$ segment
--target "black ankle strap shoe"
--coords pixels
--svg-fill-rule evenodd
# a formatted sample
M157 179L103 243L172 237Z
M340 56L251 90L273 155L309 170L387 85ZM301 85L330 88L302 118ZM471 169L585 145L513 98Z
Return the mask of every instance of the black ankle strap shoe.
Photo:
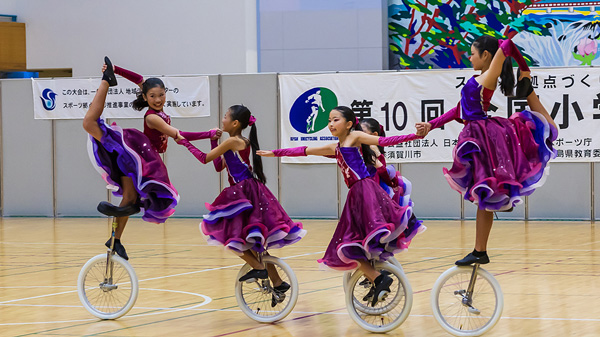
M115 239L113 250L116 254L123 258L123 259L128 260L128 256L126 251L124 247L121 243L119 239ZM105 244L106 247L110 249L111 243L111 238L109 238L107 242Z
M109 84L110 87L118 85L117 84L117 80L115 75L114 72L113 66L109 58L105 56L104 61L107 67L103 74L102 80L106 80Z

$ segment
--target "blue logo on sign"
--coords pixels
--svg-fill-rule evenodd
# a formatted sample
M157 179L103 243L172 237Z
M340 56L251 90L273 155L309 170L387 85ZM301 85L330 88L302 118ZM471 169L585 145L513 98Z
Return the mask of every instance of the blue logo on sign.
M337 106L337 97L330 89L323 87L316 87L306 91L296 99L290 111L290 122L293 128L297 131L304 134L310 134L315 133L323 129L328 126L329 113L333 108Z
M49 111L53 110L56 106L56 96L57 96L52 90L47 88L48 89L44 89L40 98L41 98L44 109Z

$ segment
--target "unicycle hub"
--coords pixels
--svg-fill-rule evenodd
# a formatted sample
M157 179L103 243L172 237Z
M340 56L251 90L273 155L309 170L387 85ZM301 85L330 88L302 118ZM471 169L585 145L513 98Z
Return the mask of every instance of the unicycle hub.
M104 291L104 292L108 292L116 289L119 287L115 284L113 284L109 282L103 282L99 284L100 289Z

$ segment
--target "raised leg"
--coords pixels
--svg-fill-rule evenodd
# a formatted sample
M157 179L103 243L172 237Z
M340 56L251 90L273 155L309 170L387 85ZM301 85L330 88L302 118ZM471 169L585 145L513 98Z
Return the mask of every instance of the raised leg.
M102 132L100 128L97 123L98 118L102 115L109 86L108 81L102 80L100 85L88 110L84 117L83 124L83 128L91 135L97 140L100 141L102 136Z

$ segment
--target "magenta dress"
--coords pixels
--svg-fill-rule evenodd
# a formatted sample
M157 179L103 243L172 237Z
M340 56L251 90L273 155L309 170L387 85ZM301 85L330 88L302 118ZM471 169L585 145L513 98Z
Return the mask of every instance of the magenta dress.
M165 152L167 145L167 136L155 130L149 128L144 120L144 134L136 129L122 129L114 123L108 127L101 117L97 121L103 135L100 142L90 136L88 151L92 163L113 192L114 196L122 196L121 177L126 176L131 178L138 193L143 211L142 218L146 221L156 223L163 223L174 213L174 209L179 200L179 195L170 182L166 168L159 154ZM170 125L170 117L162 111L156 111L149 109L145 115L156 114Z
M461 100L457 107L432 122L432 127L438 127L452 118L464 122L464 127L458 137L458 142L453 152L453 164L450 170L443 168L444 175L452 188L464 195L464 199L476 203L480 209L490 211L505 211L522 202L522 197L532 194L535 189L543 184L549 171L548 161L556 156L556 151L551 144L557 138L557 131L540 113L526 110L513 114L510 118L494 117L487 115L493 91L484 87L476 81L475 76L468 80L461 92Z
M406 250L414 236L426 228L414 217L410 206L401 206L388 195L371 176L358 147L341 147L337 146L335 156L349 190L344 208L334 234L326 250L324 257L317 261L328 267L339 270L350 270L358 267L357 259L376 260L385 261L396 253Z
M205 215L201 225L201 231L207 236L208 244L223 245L238 255L249 249L259 252L272 248L280 248L294 243L300 240L306 233L301 223L292 221L278 201L268 188L261 182L254 178L249 163L250 145L245 150L238 152L228 150L223 156L225 165L227 169L230 186L224 189L211 204L205 203L209 213Z

